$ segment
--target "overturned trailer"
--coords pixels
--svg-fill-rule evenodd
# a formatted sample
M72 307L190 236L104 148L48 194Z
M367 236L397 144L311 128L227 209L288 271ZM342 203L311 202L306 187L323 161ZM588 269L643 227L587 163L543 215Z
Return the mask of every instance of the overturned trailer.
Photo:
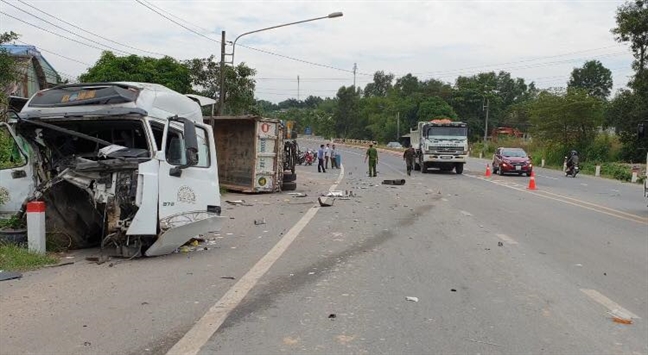
M142 255L152 256L170 253L196 235L219 230L222 222L218 178L218 167L215 143L211 127L204 124L200 106L196 101L160 85L144 83L117 82L89 84L65 85L41 91L34 95L20 112L16 121L0 127L9 132L26 164L0 171L0 189L5 191L7 201L0 206L0 214L23 214L27 201L40 200L46 201L46 224L48 236L65 236L73 247L80 248L99 245L117 255L127 257Z
M295 166L298 147L296 141L286 140L286 128L280 120L253 115L244 116L211 116L205 118L205 122L213 126L216 141L218 158L219 178L221 186L229 190L249 193L268 192L273 192L296 189L296 181Z

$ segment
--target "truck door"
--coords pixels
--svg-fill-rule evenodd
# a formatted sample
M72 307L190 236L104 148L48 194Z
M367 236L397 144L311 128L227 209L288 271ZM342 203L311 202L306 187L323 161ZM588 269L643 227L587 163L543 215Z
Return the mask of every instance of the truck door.
M10 126L5 123L0 123L0 214L6 214L11 215L17 213L21 208L24 202L34 190L34 183L33 168L30 162L30 158L27 145L20 137L16 136Z
M170 120L167 122L163 135L163 145L159 159L159 213L160 225L162 230L173 228L205 218L208 211L213 212L215 207L220 205L220 194L218 182L217 162L212 131L206 126L183 119ZM194 126L197 143L197 158L195 162L188 161L185 148L187 142L185 133L188 126Z

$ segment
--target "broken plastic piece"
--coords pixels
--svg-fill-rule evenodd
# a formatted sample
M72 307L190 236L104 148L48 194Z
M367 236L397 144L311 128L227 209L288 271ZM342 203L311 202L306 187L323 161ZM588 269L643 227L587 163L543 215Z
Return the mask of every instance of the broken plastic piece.
M330 319L334 319L336 318L336 314L332 314L334 313L330 314L329 314L328 318Z
M392 179L390 180L383 180L382 184L387 185L404 185L406 181L405 179Z
M411 296L407 296L406 299L408 301L414 302L418 302L420 300L416 297Z
M262 219L258 220L254 220L254 224L257 225L261 225L266 224L266 223L265 219Z
M321 197L318 197L318 201L320 206L323 207L329 207L333 206L333 204L335 200L334 198L331 203L326 203L322 201Z
M224 202L226 202L232 205L252 206L254 205L247 203L243 200L234 200L232 201L228 200Z

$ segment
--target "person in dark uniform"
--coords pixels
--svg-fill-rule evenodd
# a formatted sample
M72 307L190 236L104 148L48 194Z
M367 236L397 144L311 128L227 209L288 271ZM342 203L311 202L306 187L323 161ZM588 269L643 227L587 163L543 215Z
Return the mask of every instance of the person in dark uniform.
M404 159L406 163L407 175L411 177L411 172L413 168L415 155L415 151L413 147L411 146L407 149L406 149L403 155L403 159Z
M376 177L376 167L378 160L378 154L377 150L373 147L373 144L370 144L369 147L366 152L365 159L364 158L365 164L368 160L369 168L369 177Z
M318 172L321 172L326 173L326 170L324 165L324 161L325 153L324 145L323 143L320 147L320 148L317 153L318 161Z

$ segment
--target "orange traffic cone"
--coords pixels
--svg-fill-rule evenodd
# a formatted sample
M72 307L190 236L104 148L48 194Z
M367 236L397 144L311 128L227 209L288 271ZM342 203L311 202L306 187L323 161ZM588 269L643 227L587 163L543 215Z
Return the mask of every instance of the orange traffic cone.
M491 171L489 163L488 165L487 163L486 168L485 177L491 177Z
M532 170L530 177L529 184L527 189L532 190L536 190L535 174Z

